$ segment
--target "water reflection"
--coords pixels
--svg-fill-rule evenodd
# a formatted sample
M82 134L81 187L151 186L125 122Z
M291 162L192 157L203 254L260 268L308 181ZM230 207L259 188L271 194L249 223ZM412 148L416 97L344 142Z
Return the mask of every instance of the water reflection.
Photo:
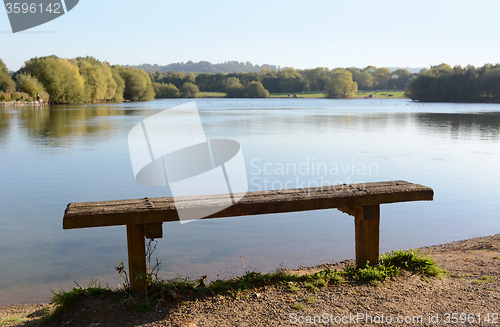
M4 141L6 140L7 136L9 133L10 126L10 122L12 114L8 111L3 109L4 108L0 108L0 144Z
M27 131L30 138L36 140L37 144L42 144L48 146L55 146L72 143L64 140L88 138L95 134L101 137L105 137L111 134L117 122L107 117L120 116L125 114L124 110L117 108L84 107L67 109L63 107L51 107L50 109L34 110L21 110L18 115L21 126ZM106 119L98 120L99 117L106 117Z
M422 127L433 132L449 135L453 138L469 138L474 136L478 136L484 140L498 140L500 132L500 112L491 112L487 113L478 113L460 114L456 113L452 114L448 113L422 113L416 114L418 124Z

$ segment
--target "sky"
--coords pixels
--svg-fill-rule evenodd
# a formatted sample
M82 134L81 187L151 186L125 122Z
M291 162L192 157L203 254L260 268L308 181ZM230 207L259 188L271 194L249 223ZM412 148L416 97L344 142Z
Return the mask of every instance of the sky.
M500 29L498 25L499 0L453 1L443 0L423 1L361 0L356 1L316 0L301 1L245 0L180 1L156 0L135 1L127 0L81 0L76 7L61 17L23 32L12 33L6 10L0 11L0 57L11 71L18 70L28 59L49 55L70 58L89 55L112 64L135 65L144 63L166 65L171 63L203 60L218 63L232 60L257 64L270 64L297 68L334 67L364 67L371 65L378 67L427 67L445 62L453 66L472 64L476 66L500 61Z

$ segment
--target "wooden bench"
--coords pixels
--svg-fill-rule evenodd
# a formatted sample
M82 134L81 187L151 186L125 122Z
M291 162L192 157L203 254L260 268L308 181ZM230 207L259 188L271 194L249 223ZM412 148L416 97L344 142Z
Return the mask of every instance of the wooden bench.
M237 203L206 218L217 218L291 212L337 208L339 210L355 217L355 234L356 262L359 266L378 263L379 255L380 204L412 201L433 200L433 189L425 186L404 181L390 181L373 183L327 186L320 188L293 189L287 190L249 192ZM212 207L221 205L221 197L217 195L176 198L176 204L172 197L111 201L72 203L68 204L63 220L63 228L68 229L123 225L127 225L127 235L129 270L129 276L133 292L141 292L145 286L143 279L136 280L137 275L146 273L145 238L162 238L162 222L179 221L176 205L182 209L195 211L208 206Z

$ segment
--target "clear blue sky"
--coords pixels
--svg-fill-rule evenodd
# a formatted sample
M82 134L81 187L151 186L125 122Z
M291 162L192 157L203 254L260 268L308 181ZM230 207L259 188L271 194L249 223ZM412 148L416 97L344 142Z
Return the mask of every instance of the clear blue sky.
M500 29L498 24L499 0L456 1L440 0L426 1L361 0L355 1L315 0L303 1L243 0L179 1L81 0L75 8L60 18L26 31L13 34L5 10L0 11L0 56L10 70L17 70L30 58L54 54L66 58L90 55L113 64L136 64L147 63L165 65L169 63L206 60L215 63L233 60L261 64L265 63L298 68L366 66L373 65L378 67L393 66L426 67L444 62L453 65L496 63L500 61Z

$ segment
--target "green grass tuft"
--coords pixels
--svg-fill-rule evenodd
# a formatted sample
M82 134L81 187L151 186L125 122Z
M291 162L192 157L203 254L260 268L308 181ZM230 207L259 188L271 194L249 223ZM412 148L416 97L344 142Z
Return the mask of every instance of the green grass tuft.
M291 308L297 310L301 310L305 308L306 306L305 304L299 303L295 303L291 305Z
M45 321L49 321L59 316L73 304L78 297L89 295L94 296L98 296L102 298L108 294L114 292L107 287L102 287L99 280L91 278L89 284L87 288L75 287L70 291L60 290L56 288L56 292L52 290L53 295L51 299L51 303L54 304L54 309L52 313L46 315L43 320Z
M20 317L9 317L4 320L0 321L0 326L16 325L20 325L24 323L27 319L28 318Z

